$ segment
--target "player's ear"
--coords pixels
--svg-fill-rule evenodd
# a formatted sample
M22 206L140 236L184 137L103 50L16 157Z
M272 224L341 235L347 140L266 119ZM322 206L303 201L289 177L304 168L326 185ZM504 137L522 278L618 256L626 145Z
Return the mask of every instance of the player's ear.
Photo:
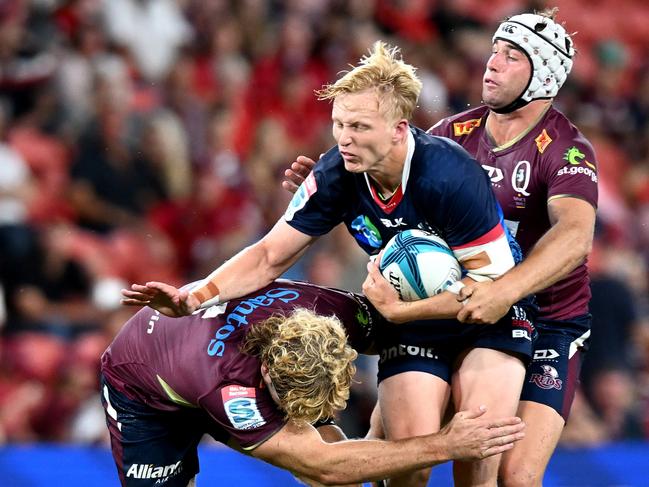
M393 138L393 142L398 143L402 143L407 139L407 135L409 128L409 124L406 118L396 121Z
M266 382L270 381L269 371L267 366L266 364L262 362L261 367L261 373L263 378Z

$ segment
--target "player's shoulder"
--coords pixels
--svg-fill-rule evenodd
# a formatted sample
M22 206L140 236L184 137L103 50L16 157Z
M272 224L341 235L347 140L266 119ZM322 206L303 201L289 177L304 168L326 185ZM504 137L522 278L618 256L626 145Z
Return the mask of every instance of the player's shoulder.
M312 175L317 186L318 190L341 188L352 179L352 173L345 170L344 161L338 150L337 146L334 146L326 152L322 156L317 162L313 170Z
M326 152L322 156L317 162L314 168L314 172L319 173L344 173L344 162L338 150L337 146L333 146Z
M471 155L458 143L446 137L428 133L416 127L412 127L415 140L415 154L412 161L423 161L426 163L419 165L421 170L427 172L436 172L447 167L455 167L459 164L466 164L464 163L476 164Z
M547 156L559 155L568 162L571 157L577 156L581 158L585 157L594 160L595 156L593 146L580 130L558 109L551 107L542 124L544 133L548 139L547 152Z
M441 120L428 130L429 134L456 139L469 135L477 128L483 126L485 116L489 109L483 105L479 106L445 118Z

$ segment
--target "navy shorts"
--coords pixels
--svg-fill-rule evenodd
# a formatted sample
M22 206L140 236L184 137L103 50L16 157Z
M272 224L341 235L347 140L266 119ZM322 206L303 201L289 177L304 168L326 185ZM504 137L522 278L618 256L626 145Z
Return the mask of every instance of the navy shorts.
M220 441L218 432L204 411L196 409L185 409L178 411L159 411L139 402L130 399L113 388L106 380L102 377L101 393L102 403L105 409L107 425L110 433L111 447L122 486L135 487L163 486L168 487L186 487L189 482L199 471L197 447L204 434L210 434Z
M579 375L584 354L587 350L590 334L591 316L590 314L564 321L546 320L536 320L536 326L538 333L538 337L534 344L534 354L527 370L525 381L521 395L521 400L530 401L546 405L557 411L563 418L567 420L579 381Z
M532 356L533 344L536 334L533 323L534 305L515 305L498 323L491 325L478 325L464 324L454 320L423 320L400 324L385 324L377 333L379 355L378 382L390 377L404 372L415 371L430 373L450 383L456 360L461 353L469 349L478 348L490 348L519 356L526 366Z

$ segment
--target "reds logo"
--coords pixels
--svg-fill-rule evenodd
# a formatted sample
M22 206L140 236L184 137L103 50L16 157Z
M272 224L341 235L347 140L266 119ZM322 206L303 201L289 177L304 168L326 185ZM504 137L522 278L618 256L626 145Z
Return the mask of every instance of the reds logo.
M454 135L457 137L470 134L475 128L481 126L481 119L471 119L473 120L468 120L464 122L457 122L453 124Z
M554 367L547 365L540 365L544 372L541 374L532 374L530 381L534 383L541 388L546 390L553 389L562 390L562 380L558 378L558 373Z

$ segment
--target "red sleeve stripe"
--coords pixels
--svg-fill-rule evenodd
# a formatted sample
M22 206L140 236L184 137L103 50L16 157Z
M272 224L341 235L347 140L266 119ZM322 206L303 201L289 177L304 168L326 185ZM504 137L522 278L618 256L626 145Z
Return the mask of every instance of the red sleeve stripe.
M504 228L500 222L485 234L470 242L457 246L450 247L454 250L464 249L471 247L475 247L489 243L495 241L504 236Z

